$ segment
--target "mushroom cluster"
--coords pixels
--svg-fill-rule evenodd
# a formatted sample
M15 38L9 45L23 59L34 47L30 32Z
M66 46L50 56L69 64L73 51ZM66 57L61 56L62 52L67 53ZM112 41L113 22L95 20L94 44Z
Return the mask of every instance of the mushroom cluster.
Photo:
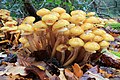
M18 45L18 40L20 33L17 29L17 25L16 27L17 23L17 21L13 20L14 19L10 16L10 12L9 11L4 9L0 9L0 24L1 22L0 28L1 34L0 32L0 37L5 39L2 40L4 41L0 41L0 45L2 43L7 43L5 42L9 43L13 43L14 45L14 47Z
M71 14L66 13L66 10L60 7L56 7L51 10L45 9L47 8L43 8L37 11L36 14L41 17L41 20L37 22L33 22L35 21L35 17L31 16L26 17L23 21L18 27L17 25L17 30L20 31L21 35L21 37L19 40L22 44L22 48L19 50L23 50L21 51L26 54L30 54L34 52L34 51L45 50L49 53L50 57L49 55L50 58L56 57L64 67L70 64L75 61L80 62L87 62L89 58L89 57L92 53L96 53L96 51L109 47L110 43L108 42L113 41L114 41L114 38L109 34L105 32L102 28L105 24L105 21L101 18L95 16L95 12L91 12L87 13L81 10L75 10L70 13Z

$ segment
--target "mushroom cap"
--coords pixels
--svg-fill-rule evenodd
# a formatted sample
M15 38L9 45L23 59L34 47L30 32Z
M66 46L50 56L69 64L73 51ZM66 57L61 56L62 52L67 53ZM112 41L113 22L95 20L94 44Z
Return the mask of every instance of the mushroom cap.
M73 15L77 15L82 14L80 15L86 16L86 13L84 11L80 10L74 10L73 12L72 10L70 14L73 16Z
M8 31L12 31L17 30L17 26L11 26L13 27L9 27Z
M92 29L94 26L93 24L89 23L85 23L81 25L81 28L84 30Z
M67 20L60 19L62 20L58 20L53 26L53 29L57 29L62 28L70 24Z
M43 8L39 10L35 13L39 16L43 16L50 13L50 10L46 9L47 8Z
M83 22L87 23L91 23L95 24L100 23L100 20L96 17L92 17L94 16L88 18Z
M70 17L70 22L74 23L75 24L80 24L80 22L84 21L86 18L86 16L80 14L78 15L74 15Z
M31 24L35 21L35 17L31 16L29 16L25 18L22 22L24 24Z
M71 35L79 36L80 34L84 33L84 30L79 26L74 26L76 27L72 27L70 30Z
M68 48L65 44L61 44L57 46L56 50L60 52L63 52Z
M22 37L19 39L19 43L20 42L23 44L27 43L29 41L24 37Z
M99 44L101 48L105 48L109 47L110 43L106 41L101 41Z
M100 49L100 45L96 42L88 42L86 43L85 43L84 47L86 51L91 52L93 52Z
M94 32L93 33L96 35L102 35L107 33L103 30L101 29L96 29L92 31Z
M107 34L102 35L102 37L103 37L105 41L114 41L114 37L109 34L105 33Z
M5 9L0 9L0 15L5 15L10 16L10 11L9 11Z
M68 44L72 47L77 47L84 46L84 41L82 39L78 38L71 38L68 42Z
M48 15L44 15L42 18L42 22L43 21L48 25L53 25L56 21L57 19L58 21L58 17L55 17L57 16L50 14L46 14Z
M5 26L7 26L11 27L17 25L17 22L14 20L10 21L9 21L5 23Z
M49 27L42 21L37 21L39 22L34 23L33 27L37 29L45 29Z
M51 12L50 14L57 16L55 17L60 17L60 14L56 12Z
M67 13L62 13L59 18L60 19L62 19L69 20L71 16Z
M98 42L102 41L103 39L104 38L98 35L96 35L93 40L93 41Z
M33 31L33 27L31 25L27 24L22 24L18 26L18 30L21 30L31 32Z
M91 40L96 36L94 34L90 32L91 33L84 33L80 35L80 39L81 38L86 41Z
M50 11L55 12L56 12L60 14L65 13L66 13L66 10L60 7L55 7L57 8L54 8Z
M93 12L89 12L88 14L87 12L87 16L93 16L97 13Z
M11 27L3 26L5 27L1 27L0 30L5 31L6 31Z

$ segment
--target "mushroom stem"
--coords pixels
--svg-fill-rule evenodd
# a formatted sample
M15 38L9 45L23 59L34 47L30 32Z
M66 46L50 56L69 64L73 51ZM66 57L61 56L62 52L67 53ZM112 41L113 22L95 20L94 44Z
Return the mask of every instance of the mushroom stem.
M58 37L55 43L54 47L52 51L51 58L54 57L56 51L56 47L60 44L61 40L61 36L58 36Z
M84 52L85 54L85 50L82 46L79 51L79 54L76 60L74 61L79 62L81 62L83 59L85 55Z
M86 63L89 59L89 58L92 53L87 51L84 53L85 55L83 59L83 62Z
M64 62L63 66L67 66L68 65L74 61L78 55L79 47L78 47L74 49L74 53L72 57L65 63Z
M63 51L62 54L61 61L60 59L61 64L63 64L65 59L65 51Z
M34 41L36 45L38 51L39 50L41 49L39 38L39 37L36 33L32 34L34 35Z
M52 31L52 26L49 26L48 30L50 39L50 43L52 48L54 47L55 39L54 35Z
M25 37L28 39L28 40L31 48L35 51L37 51L35 43L34 43L32 35L29 35Z

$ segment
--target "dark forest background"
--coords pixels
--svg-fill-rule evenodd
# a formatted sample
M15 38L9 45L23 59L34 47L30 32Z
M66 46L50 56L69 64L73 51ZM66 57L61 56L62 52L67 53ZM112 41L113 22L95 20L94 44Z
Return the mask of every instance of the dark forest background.
M11 12L11 16L15 18L21 18L29 15L33 12L42 8L46 8L51 9L58 6L62 7L66 9L68 13L73 10L79 9L83 10L87 12L92 11L96 12L98 16L103 17L115 18L119 18L120 16L120 0L0 0L0 9L6 9L10 11ZM31 6L30 7L30 8L27 7ZM31 10L28 10L29 9Z

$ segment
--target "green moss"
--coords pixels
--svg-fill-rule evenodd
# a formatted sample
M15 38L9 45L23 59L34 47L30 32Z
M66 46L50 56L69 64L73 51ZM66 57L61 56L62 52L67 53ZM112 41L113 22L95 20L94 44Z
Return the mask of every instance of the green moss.
M120 57L120 52L110 51L112 53L119 57Z
M110 26L114 29L120 30L120 23L110 23L112 24L107 24L106 27L109 26Z

